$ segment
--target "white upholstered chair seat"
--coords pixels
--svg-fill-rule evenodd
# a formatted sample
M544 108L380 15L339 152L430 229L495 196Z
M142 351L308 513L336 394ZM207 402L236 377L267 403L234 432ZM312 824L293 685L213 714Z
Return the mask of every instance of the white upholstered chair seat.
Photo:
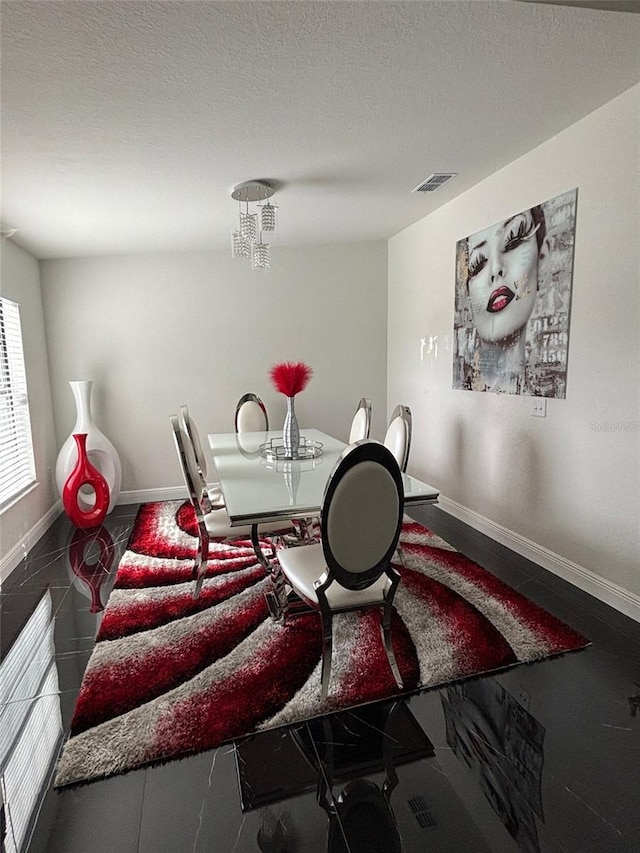
M322 546L318 543L302 548L285 549L279 552L279 561L284 574L304 599L317 605L318 598L314 588L315 581L319 579L327 569ZM358 608L380 603L384 600L386 590L390 587L390 581L384 574L370 586L362 590L350 590L336 582L332 583L326 590L326 598L331 609L335 611L345 608Z

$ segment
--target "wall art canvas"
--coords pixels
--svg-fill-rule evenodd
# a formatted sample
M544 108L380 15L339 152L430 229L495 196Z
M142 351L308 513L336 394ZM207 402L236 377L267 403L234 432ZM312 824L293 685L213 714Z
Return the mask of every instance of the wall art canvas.
M567 369L577 195L576 188L510 216L457 242L453 358L453 388L479 391L559 398L566 397Z

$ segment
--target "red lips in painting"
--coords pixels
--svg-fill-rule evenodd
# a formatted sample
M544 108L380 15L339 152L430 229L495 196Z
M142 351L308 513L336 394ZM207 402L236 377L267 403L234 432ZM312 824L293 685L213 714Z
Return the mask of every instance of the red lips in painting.
M504 309L515 297L514 293L510 288L503 286L492 292L488 301L486 310L490 313L497 313Z

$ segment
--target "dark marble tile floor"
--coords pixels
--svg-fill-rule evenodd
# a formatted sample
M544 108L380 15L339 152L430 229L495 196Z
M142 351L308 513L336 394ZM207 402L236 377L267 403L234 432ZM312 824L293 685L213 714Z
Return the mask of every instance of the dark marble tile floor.
M433 507L416 511L417 518L476 561L590 638L592 645L586 650L367 708L271 732L189 758L68 790L52 790L53 765L72 715L77 691L138 506L120 506L109 516L99 537L76 533L61 516L3 586L0 596L3 683L0 687L0 748L4 850L35 853L290 853L380 853L436 851L447 853L636 853L640 850L640 625Z

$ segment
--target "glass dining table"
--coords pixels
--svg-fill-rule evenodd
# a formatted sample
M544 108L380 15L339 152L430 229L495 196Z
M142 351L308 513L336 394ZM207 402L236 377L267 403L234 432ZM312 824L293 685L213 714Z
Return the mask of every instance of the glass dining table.
M302 429L299 434L309 449L309 458L290 460L279 458L278 443L282 436L282 431L231 433L212 433L208 438L231 527L251 525L253 542L256 553L263 564L268 565L258 543L258 528L260 524L309 518L319 516L326 484L337 461L348 445L343 442L317 429ZM437 502L439 492L435 488L403 473L405 508Z

